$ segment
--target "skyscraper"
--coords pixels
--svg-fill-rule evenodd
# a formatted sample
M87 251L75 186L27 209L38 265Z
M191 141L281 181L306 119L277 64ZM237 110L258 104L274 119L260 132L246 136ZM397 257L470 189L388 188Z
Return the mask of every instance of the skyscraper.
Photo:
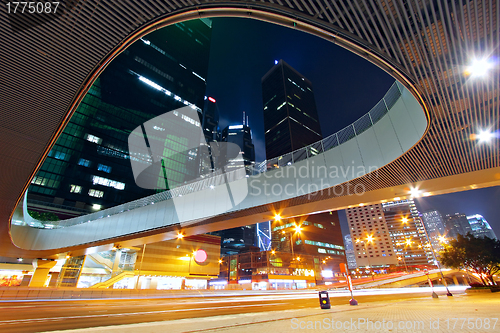
M256 224L223 230L212 233L221 237L221 253L224 255L230 254L230 255L239 253L243 249L247 249L250 247L259 247L263 244L259 244L259 232ZM254 146L252 142L251 130L249 126L244 124L242 125L234 125L228 126L222 130L220 137L220 141L233 143L239 146L240 150L240 155L229 161L227 168L229 172L231 169L231 162L237 160L243 161L248 173L255 162L255 155ZM236 163L238 167L242 164Z
M456 213L452 215L448 214L444 220L447 237L457 238L458 233L464 236L468 233L473 231L472 230L466 215L462 213Z
M383 212L393 244L395 250L398 256L402 260L408 265L427 265L433 262L432 249L428 245L428 241L422 220L413 200L401 200L387 203L382 203Z
M215 98L210 96L206 98L203 111L202 120L202 126L205 137L207 143L213 141L219 141L219 112Z
M413 200L402 200L394 202L348 208L346 212L358 267L365 266L371 266L408 265L426 265L432 261L432 254L427 244L424 228Z
M230 142L235 144L239 146L241 151L240 153L241 155L240 157L243 161L248 173L252 172L251 171L251 167L255 164L255 149L252 140L251 128L246 125L231 125L223 129L221 135L221 142Z
M346 255L347 264L349 269L356 269L357 267L356 258L353 245L351 236L349 235L345 235L344 238L344 243Z
M155 190L141 188L137 186L131 169L128 142L128 137L136 127L153 118L179 108L189 106L201 113L204 102L211 36L211 21L204 19L178 23L153 32L135 42L113 60L95 82L77 109L33 180L28 192L28 205L35 210L51 210L61 218L70 217L101 208L106 208L153 194ZM168 178L169 185L182 183L198 172L196 163L187 159L182 159L180 155L186 155L189 144L183 137L183 132L199 129L201 120L184 117L181 125L168 134L168 139L161 143L171 158L166 159L163 166L172 176ZM167 126L159 126L157 131L165 131ZM43 206L46 201L51 204Z
M434 250L439 251L443 249L443 244L439 237L445 237L446 232L445 231L444 223L443 218L439 211L435 210L422 213L422 220L424 224L431 242L434 248Z
M496 235L492 229L489 224L482 215L476 214L475 215L467 216L467 218L471 227L472 233L475 237L480 237L478 238L487 237L494 239L497 239Z
M264 76L261 81L262 85L266 157L270 159L296 150L321 140L322 136L311 82L281 59Z

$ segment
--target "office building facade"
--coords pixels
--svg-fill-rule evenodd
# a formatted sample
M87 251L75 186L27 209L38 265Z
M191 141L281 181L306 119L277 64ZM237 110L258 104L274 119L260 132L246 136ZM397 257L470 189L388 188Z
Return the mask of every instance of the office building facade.
M233 143L240 147L240 156L235 159L242 160L247 170L247 174L250 174L255 163L255 149L252 141L252 137L251 128L246 125L230 125L223 129L221 133L221 142L228 142ZM240 164L236 164L239 166ZM230 167L231 165L227 166Z
M488 237L493 239L497 239L496 235L489 224L483 216L478 214L473 215L467 216L467 220L468 220L471 227L471 231L474 236L479 238Z
M268 160L309 145L322 139L321 131L311 82L281 59L265 75L262 79L262 87L266 156Z
M423 212L421 217L427 231L427 234L433 246L434 250L441 251L443 248L444 243L443 238L446 238L445 226L444 225L444 220L440 212L436 210L431 211Z
M349 269L355 269L357 268L356 257L353 244L352 239L350 235L345 235L344 238L344 243L346 255L347 264Z
M460 234L463 236L467 235L467 233L472 232L472 230L468 220L466 214L460 213L456 213L454 214L447 214L444 221L445 223L446 234L448 238L457 238L458 234Z
M295 258L299 258L301 255L305 254L319 257L322 263L329 269L336 273L340 272L340 264L346 262L345 256L345 252L338 214L336 211L316 214L303 217L291 219L285 219L272 222L272 243L271 248L276 251L292 253Z
M199 130L205 95L211 35L211 22L207 20L195 20L172 25L149 34L133 44L113 60L92 86L47 157L38 174L34 177L28 192L28 204L31 210L55 212L59 218L73 217L97 209L110 207L156 193L155 191L137 186L130 166L132 158L141 160L142 156L129 156L128 138L134 129L149 120L166 113L187 106L197 110L198 116L192 117L182 115L183 121L174 128L168 128L168 124L156 127L158 131L169 131L167 140L154 143L164 145L164 155L170 157L164 160L163 168L169 173L168 181L163 173L156 175L161 188L169 188L190 179L196 178L200 162L190 157L197 154L196 149L187 149L195 143L185 141L184 133Z
M356 262L358 267L369 267L374 268L395 265L415 266L432 264L432 254L425 235L424 227L413 200L403 200L395 202L389 202L378 204L360 206L346 209L346 213L355 253Z

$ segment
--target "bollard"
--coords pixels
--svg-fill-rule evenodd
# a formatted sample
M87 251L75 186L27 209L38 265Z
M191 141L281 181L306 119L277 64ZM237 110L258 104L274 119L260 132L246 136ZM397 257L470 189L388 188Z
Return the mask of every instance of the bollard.
M329 309L331 308L330 299L327 291L320 291L319 293L319 297L320 305L321 309Z

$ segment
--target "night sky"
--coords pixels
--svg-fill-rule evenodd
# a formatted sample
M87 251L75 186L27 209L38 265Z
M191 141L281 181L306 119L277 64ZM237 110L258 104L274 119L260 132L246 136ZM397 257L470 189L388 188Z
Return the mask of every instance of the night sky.
M252 19L232 18L214 18L213 23L209 71L207 81L207 95L216 98L219 109L221 129L228 125L241 124L243 110L248 114L256 152L256 162L265 160L265 154L261 79L274 65L275 60L283 59L312 82L323 136L325 137L349 125L372 108L396 80L374 65L356 55L320 38L299 31Z
M257 161L263 161L265 157L261 79L274 64L275 60L283 59L312 82L321 126L324 137L334 133L353 122L372 108L383 96L395 80L379 68L354 54L320 38L288 28L250 19L230 18L214 18L213 25L209 71L207 81L207 95L215 98L219 107L221 128L233 124L241 124L243 110L249 115L249 122L252 129ZM443 216L457 212L469 215L476 214L483 215L498 236L500 236L500 187L489 188L416 199L420 212L437 209ZM340 211L340 216L344 235L349 233L344 211Z

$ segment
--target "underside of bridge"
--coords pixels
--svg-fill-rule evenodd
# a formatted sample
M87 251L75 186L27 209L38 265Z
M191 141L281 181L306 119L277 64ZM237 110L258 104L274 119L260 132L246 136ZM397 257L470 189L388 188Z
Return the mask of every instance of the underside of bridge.
M46 257L70 250L74 251L115 242L147 242L176 237L174 227L161 228L78 246L46 251L30 251L17 248L12 242L10 232L11 219L31 180L91 85L113 58L141 37L158 28L178 22L201 17L244 17L266 21L307 32L337 44L363 57L388 72L408 89L426 112L428 126L421 140L399 158L379 169L376 177L361 177L351 181L352 186L363 183L365 196L335 195L341 191L330 191L310 202L308 196L301 196L236 212L216 216L190 226L185 233L192 234L225 228L225 221L231 220L234 226L269 218L269 212L279 211L284 216L298 215L306 209L312 211L339 209L352 205L409 196L410 187L418 187L430 195L500 185L499 141L494 139L490 144L480 144L473 137L481 130L497 131L500 114L498 65L487 77L475 78L465 71L474 58L499 59L500 36L499 31L500 9L496 1L430 1L410 2L401 0L269 1L128 1L107 3L98 1L77 1L66 4L65 12L53 19L35 19L22 22L2 10L0 32L2 67L0 110L0 158L2 169L0 176L0 217L0 255L14 257Z

